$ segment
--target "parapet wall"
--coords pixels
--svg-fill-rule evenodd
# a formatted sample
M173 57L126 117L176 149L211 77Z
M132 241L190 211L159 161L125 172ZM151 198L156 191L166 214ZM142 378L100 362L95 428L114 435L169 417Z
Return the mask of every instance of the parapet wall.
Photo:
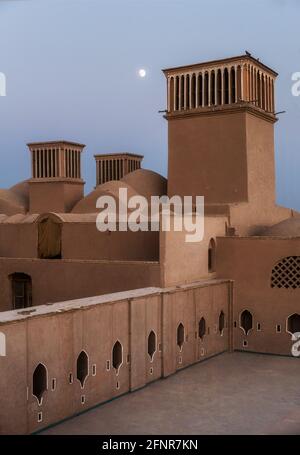
M231 348L231 342L228 328L232 323L231 294L231 282L223 280L210 280L174 288L147 288L89 298L33 307L29 309L4 312L0 314L0 434L24 434L33 432L120 395L139 388L156 379L167 376L182 368ZM40 400L33 394L41 391ZM200 325L201 318L205 319L204 327Z

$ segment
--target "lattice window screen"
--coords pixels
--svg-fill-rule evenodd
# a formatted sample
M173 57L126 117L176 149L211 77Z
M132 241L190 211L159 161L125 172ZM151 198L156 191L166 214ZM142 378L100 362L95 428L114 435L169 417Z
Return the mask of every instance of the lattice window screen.
M284 288L288 289L289 288L293 289L300 288L300 256L290 256L282 259L276 263L272 270L271 281L271 288Z

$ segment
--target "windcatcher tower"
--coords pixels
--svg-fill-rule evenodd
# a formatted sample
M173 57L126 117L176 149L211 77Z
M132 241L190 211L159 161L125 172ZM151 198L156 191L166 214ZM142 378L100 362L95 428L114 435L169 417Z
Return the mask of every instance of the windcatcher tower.
M73 207L83 196L83 189L84 183L81 177L81 154L85 145L67 141L55 141L47 142L31 143L27 144L31 153L32 173L32 177L29 182L30 200L30 213L56 212L61 213L70 211Z
M169 157L168 180L168 195L204 195L206 204L217 204L247 202L253 202L264 197L266 202L275 203L274 174L274 123L276 119L274 112L274 85L277 73L248 54L236 57L163 70L167 80L168 97L166 118L168 122Z
M141 163L144 156L130 153L113 153L111 154L99 154L94 156L96 161L96 185L100 185L109 181L114 180L120 180L127 174L141 168Z

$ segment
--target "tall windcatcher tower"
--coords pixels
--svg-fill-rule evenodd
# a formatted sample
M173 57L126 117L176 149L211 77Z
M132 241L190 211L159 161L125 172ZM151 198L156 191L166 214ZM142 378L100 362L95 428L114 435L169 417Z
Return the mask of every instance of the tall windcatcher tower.
M249 54L236 57L163 70L167 80L167 111L169 151L168 186L169 195L204 195L207 203L215 204L245 202L253 202L258 198L265 197L270 203L275 201L274 174L274 126L275 120L274 85L277 73Z
M70 211L73 207L83 196L83 189L84 183L81 177L81 154L85 145L68 141L53 141L49 142L40 142L27 144L31 153L32 173L32 177L29 182L30 200L30 213L57 212L61 213Z

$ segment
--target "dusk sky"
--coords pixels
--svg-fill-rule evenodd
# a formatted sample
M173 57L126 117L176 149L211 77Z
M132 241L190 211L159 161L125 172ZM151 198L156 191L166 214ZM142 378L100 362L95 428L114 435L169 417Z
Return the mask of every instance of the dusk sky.
M83 162L83 171L87 192L95 185L95 169L93 154L124 151L145 155L143 166L167 175L167 125L159 111L166 108L166 84L161 68L200 62L243 54L246 49L279 73L276 88L276 111L286 110L275 127L277 190L277 202L300 210L300 156L300 97L291 96L292 73L300 71L300 2L296 0L65 0L0 0L0 71L7 76L7 97L0 97L0 143L1 163L0 188L8 187L30 176L30 161L26 142L61 139L86 143ZM140 78L137 71L144 67L148 73L145 78Z

